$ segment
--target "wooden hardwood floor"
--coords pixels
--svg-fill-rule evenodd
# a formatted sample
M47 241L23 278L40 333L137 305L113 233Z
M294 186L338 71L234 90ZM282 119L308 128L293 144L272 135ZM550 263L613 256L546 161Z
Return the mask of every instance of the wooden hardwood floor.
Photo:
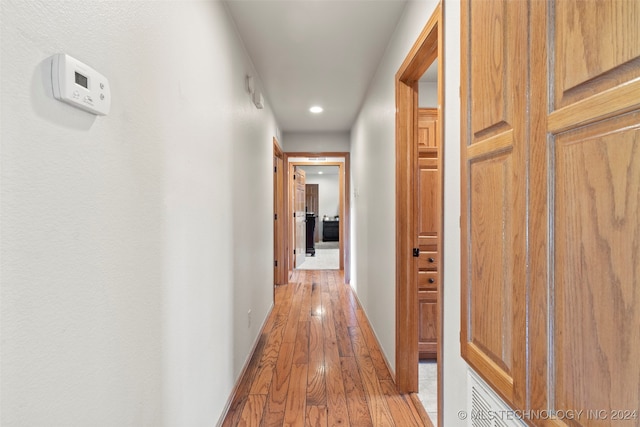
M342 273L336 271L297 271L289 284L277 288L274 307L266 322L248 366L236 387L232 401L222 426L395 426L402 427L431 425L416 395L403 395L398 393L369 323L350 287L344 284Z

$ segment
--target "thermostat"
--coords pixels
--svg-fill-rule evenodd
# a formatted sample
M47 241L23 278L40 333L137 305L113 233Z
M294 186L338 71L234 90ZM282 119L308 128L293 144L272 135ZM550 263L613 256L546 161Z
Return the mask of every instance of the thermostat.
M95 70L78 60L66 54L57 54L51 57L51 75L53 91L53 96L59 100L96 115L108 115L110 108L111 102L109 82L106 78Z

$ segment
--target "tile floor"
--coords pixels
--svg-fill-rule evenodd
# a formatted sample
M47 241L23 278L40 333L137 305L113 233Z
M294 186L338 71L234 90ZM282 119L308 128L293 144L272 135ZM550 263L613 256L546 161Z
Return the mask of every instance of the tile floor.
M423 405L434 425L437 427L437 363L434 361L421 361L419 364L419 397Z
M303 264L296 269L305 270L338 270L340 265L339 260L339 249L316 249L315 256L307 256Z

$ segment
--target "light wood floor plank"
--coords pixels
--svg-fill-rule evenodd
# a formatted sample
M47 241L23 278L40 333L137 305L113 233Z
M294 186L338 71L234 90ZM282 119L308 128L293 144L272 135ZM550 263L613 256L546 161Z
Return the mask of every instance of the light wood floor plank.
M290 383L284 419L284 426L304 426L306 418L306 392L308 364L294 364L291 371Z
M287 426L388 426L407 427L428 425L421 417L424 410L413 396L398 393L375 335L351 287L344 284L344 275L336 271L295 271L291 277L291 284L276 287L274 306L267 320L248 364L234 391L233 397L223 421L222 426L276 427Z
M261 421L264 409L266 402L266 395L249 395L246 402L238 424L239 427L247 427L259 425Z
M341 360L342 371L350 421L352 426L367 427L373 425L367 401L367 397L360 375L357 363L353 357L343 357Z
M327 412L327 408L324 406L320 406L308 405L307 408L306 420L305 427L328 427Z

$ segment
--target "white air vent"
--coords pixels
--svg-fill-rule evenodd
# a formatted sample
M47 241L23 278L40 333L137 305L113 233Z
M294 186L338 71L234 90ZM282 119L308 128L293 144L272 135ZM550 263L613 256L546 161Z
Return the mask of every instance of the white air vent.
M507 406L504 402L476 373L469 369L468 377L469 377L468 403L469 407L465 415L467 418L467 426L472 427L526 427L525 423L517 419L517 413Z

